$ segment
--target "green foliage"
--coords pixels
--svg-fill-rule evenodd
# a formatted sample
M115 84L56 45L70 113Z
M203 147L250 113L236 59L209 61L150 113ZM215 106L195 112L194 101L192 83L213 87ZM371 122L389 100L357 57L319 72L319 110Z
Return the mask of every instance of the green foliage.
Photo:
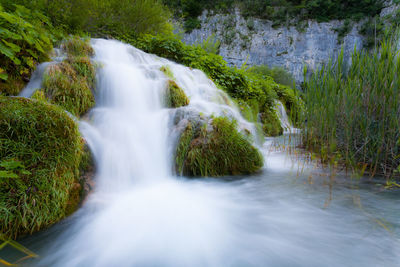
M45 228L66 216L66 210L75 207L78 203L69 197L80 188L77 182L79 174L78 168L82 152L83 145L76 123L61 109L46 103L22 98L0 97L0 170L18 174L12 178L0 179L0 231L9 237L13 237Z
M265 135L268 136L278 136L283 134L283 130L282 126L275 109L270 107L264 109L260 116L262 124L262 128Z
M307 122L305 126L304 143L308 149L320 152L322 159L327 161L333 158L339 158L355 169L367 170L372 175L379 173L389 177L394 175L394 171L400 164L400 149L398 141L400 137L400 82L399 78L400 68L399 51L395 43L398 38L384 40L378 49L371 54L364 51L354 51L352 58L352 64L346 69L343 59L343 51L338 57L336 63L331 62L314 73L305 84L305 101Z
M249 68L248 67L248 71L262 76L268 76L272 77L275 82L279 84L295 88L295 80L292 74L282 67L272 67L272 68L267 65L259 65L257 66L253 66Z
M221 42L216 38L215 34L213 34L209 36L199 45L208 53L217 54L219 53L219 49Z
M53 28L48 18L36 11L32 11L22 6L16 5L9 5L9 9L3 10L0 4L0 94L7 95L17 95L26 83L23 81L28 79L37 62L41 62L48 59L47 53L52 49L52 44L56 39Z
M146 33L156 34L172 32L172 25L168 22L170 16L169 11L157 0L109 0L105 1L101 0L1 0L7 2L16 2L22 5L39 10L50 18L53 25L60 25L69 33L78 33L87 32L95 36L102 36L107 35L118 36L123 35L134 36Z
M174 81L168 79L167 86L165 97L166 106L170 108L176 108L189 105L189 100L185 93Z
M255 74L264 83L269 80L270 81L272 77L276 83L269 82L269 84L264 86L273 90L276 95L274 97L271 92L269 99L277 99L282 102L285 107L286 111L294 126L299 126L304 107L303 106L303 102L298 94L298 92L295 88L295 82L293 76L284 69L279 67L270 68L266 65L262 65L258 66L249 67L248 72ZM273 103L269 103L268 108L264 110L264 115L265 121L271 121L268 127L264 128L266 132L280 133L282 131L274 126L278 125L275 116L271 113L272 111Z
M211 125L204 124L195 131L190 123L182 134L177 149L176 163L178 172L188 176L215 176L234 175L254 173L260 169L263 165L263 158L259 151L251 144L245 136L238 132L237 127L237 122L224 117L212 118Z
M76 37L72 37L63 42L62 48L67 52L67 57L63 62L49 66L44 75L43 80L43 91L47 99L52 103L62 107L76 116L79 116L84 114L95 105L95 101L93 93L95 80L95 68L88 57L94 53L92 48L89 43L89 40Z

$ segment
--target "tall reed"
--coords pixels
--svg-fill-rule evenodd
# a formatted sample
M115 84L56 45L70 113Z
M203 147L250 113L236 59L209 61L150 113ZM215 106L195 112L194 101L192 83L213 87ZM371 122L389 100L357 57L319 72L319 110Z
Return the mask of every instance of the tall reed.
M322 160L339 159L345 162L348 167L359 170L366 171L372 176L377 174L389 177L399 177L400 156L400 62L398 42L398 33L384 39L379 47L372 52L354 50L350 65L346 66L342 50L336 61L331 61L317 70L304 84L305 95L306 117L304 128L303 142L306 148L320 153Z

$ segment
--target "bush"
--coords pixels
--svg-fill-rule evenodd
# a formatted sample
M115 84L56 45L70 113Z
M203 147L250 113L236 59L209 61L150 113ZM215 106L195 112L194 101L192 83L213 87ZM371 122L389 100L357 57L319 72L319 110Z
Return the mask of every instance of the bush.
M22 234L31 233L47 227L63 218L78 205L80 188L78 181L79 173L78 169L83 150L83 141L79 134L78 127L74 121L61 109L41 101L30 100L23 98L0 97L0 172L15 173L10 177L0 177L0 231L9 237L15 237Z
M169 22L170 14L168 10L157 0L110 0L106 1L100 0L2 0L6 2L13 2L18 3L27 7L39 10L50 18L53 25L61 25L66 32L76 34L87 32L95 36L101 36L110 35L114 36L123 35L136 36L147 33L155 34L168 33L172 33L172 27Z
M47 54L52 48L52 44L56 39L54 34L54 30L51 25L48 18L36 11L32 11L22 6L15 5L10 5L10 9L6 11L0 6L0 61L0 94L7 95L17 95L24 87L35 67L36 63L48 60Z
M177 147L176 159L177 169L178 173L189 176L215 176L249 174L258 171L263 165L263 158L259 151L254 147L244 135L238 132L237 127L237 122L224 117L212 118L210 125L206 123L196 127L189 123L183 132Z
M308 149L320 152L323 160L340 159L353 168L367 170L371 175L382 174L388 177L395 175L394 171L400 164L400 149L398 141L400 137L400 82L399 78L400 68L397 45L391 39L386 39L381 43L381 47L370 54L364 51L355 51L352 56L352 64L346 69L343 59L343 50L335 63L331 62L314 73L305 84L305 100L307 124L305 126L304 144Z

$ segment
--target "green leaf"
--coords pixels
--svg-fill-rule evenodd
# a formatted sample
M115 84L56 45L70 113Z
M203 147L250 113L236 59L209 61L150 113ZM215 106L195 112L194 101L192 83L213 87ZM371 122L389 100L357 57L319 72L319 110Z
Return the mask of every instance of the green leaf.
M4 40L2 40L4 44L8 46L10 48L16 53L20 52L21 49L22 48L17 45L13 43L8 42Z
M20 177L16 174L10 171L0 171L0 178L18 178Z
M5 81L8 79L8 74L6 73L0 73L0 79L1 79Z

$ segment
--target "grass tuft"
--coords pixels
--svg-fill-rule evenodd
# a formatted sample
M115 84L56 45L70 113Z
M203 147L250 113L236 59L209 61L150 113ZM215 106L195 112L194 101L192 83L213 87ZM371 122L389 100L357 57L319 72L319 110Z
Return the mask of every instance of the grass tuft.
M176 108L189 105L189 100L182 88L181 88L173 81L172 80L168 80L167 85L166 94L165 96L166 106L170 108Z

